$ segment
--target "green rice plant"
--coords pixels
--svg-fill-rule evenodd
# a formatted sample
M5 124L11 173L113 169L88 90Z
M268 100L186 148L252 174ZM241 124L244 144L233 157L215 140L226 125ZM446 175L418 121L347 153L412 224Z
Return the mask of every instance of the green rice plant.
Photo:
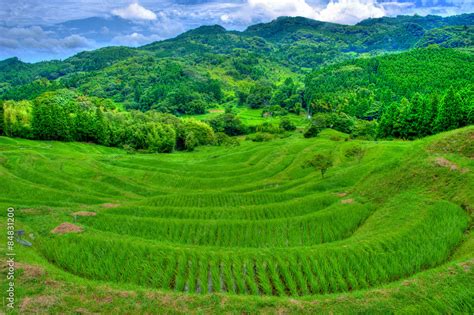
M288 263L281 258L280 257L276 257L277 267L278 265L277 271L279 274L287 290L286 295L298 296L299 294L297 285L292 273L291 272ZM298 273L300 272L297 265L293 265L292 267L295 272Z
M321 289L318 282L317 275L313 269L312 271L312 267L308 259L305 255L304 255L300 253L296 254L298 255L297 265L301 265L302 267L303 274L302 279L303 282L298 285L302 286L306 286L310 289L308 293L315 294L320 293ZM305 290L303 287L303 295L305 295Z
M197 255L193 253L189 258L188 263L188 271L189 269L188 276L189 274L187 281L187 290L184 290L189 292L194 293L197 291L197 280L199 269L199 260L197 259Z
M283 296L287 295L285 291L286 291L284 284L281 279L277 264L278 263L273 260L269 260L266 262L266 266L268 271L268 276L269 282L270 282L273 289L272 291L273 291L275 295Z
M470 219L461 206L472 204L472 172L460 171L472 167L472 160L454 153L448 157L458 164L458 171L452 171L436 165L426 148L434 141L362 143L367 149L362 163L348 163L343 155L350 143L328 141L323 135L318 139L304 140L295 137L257 145L249 143L225 152L215 148L203 148L193 153L179 153L168 155L125 155L122 151L79 144L46 143L0 138L0 174L2 178L1 204L20 203L19 221L38 235L33 248L52 265L69 273L83 278L171 291L207 294L216 292L246 295L303 296L346 292L377 287L409 277L452 260L454 250L465 240ZM324 180L300 166L316 152L328 153L334 152L334 166ZM84 229L82 233L58 235L49 232L63 222L72 222ZM96 212L96 216L72 218L71 213L82 210Z
M246 258L248 259L244 259L243 268L243 275L246 286L246 292L256 295L267 292L260 289L262 284L259 279L259 271L256 265L256 261ZM265 289L267 289L267 281L264 274L262 275L264 283ZM271 287L270 290L271 293Z
M177 263L176 276L175 285L174 289L181 292L186 290L185 289L186 283L189 278L188 274L189 268L189 262L188 257L184 254L182 254L178 256Z
M199 259L199 279L198 277L199 283L199 289L198 291L203 294L210 292L209 285L209 264L206 257L204 256L200 256Z
M273 287L267 274L267 268L268 270L267 262L265 262L260 259L255 261L256 273L258 284L259 292L261 292L264 294L269 295L273 295L274 293ZM275 294L277 293L275 287ZM255 280L251 279L249 280L253 281Z
M242 261L243 260L238 257L235 259L233 259L232 264L232 277L233 277L235 281L236 291L235 293L240 294L245 294L247 293L245 280L246 276L246 270L244 270L244 265Z
M211 258L209 262L210 283L209 288L209 292L223 292L222 287L223 287L221 275L219 266L219 262Z
M223 275L225 287L225 292L234 293L236 293L237 290L232 271L232 266L229 258L224 257L222 261L221 262L221 274Z

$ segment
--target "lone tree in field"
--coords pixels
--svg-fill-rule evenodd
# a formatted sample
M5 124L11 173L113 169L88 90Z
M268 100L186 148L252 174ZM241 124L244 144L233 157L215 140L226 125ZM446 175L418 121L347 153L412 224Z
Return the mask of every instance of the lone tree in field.
M333 166L333 162L331 157L328 155L318 154L313 157L313 159L309 160L306 165L320 171L321 173L322 178L324 178L324 176L328 169Z
M356 159L359 164L365 155L366 151L366 150L360 146L355 146L350 148L345 152L345 156L348 158L352 158Z

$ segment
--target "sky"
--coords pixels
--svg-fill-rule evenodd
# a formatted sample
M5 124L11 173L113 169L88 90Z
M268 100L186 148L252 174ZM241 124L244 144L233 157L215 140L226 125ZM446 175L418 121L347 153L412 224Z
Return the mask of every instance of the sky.
M222 1L212 0L100 0L0 0L0 60L16 56L27 63L53 59L63 59L85 50L91 50L110 45L140 46L155 41L170 38L190 29L203 25L219 24L228 29L243 30L250 25L262 22L268 22L280 16L301 16L318 20L346 24L355 24L363 19L389 16L418 14L423 15L433 14L444 16L474 12L474 0L226 0Z

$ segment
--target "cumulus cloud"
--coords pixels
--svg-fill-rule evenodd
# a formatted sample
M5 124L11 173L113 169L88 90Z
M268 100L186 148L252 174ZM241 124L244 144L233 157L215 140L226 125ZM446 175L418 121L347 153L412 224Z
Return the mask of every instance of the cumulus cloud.
M156 14L152 11L147 9L142 6L137 2L134 2L127 7L125 8L121 8L112 10L112 14L128 20L156 20L157 18Z
M331 0L327 3L318 7L311 5L305 0L247 0L247 3L240 10L235 13L221 15L221 22L228 23L239 21L249 23L261 20L273 19L280 16L300 16L330 22L334 22L346 24L354 24L366 18L373 18L385 16L387 13L383 4L379 4L376 0Z
M36 48L50 51L54 50L63 49L88 48L91 44L90 40L80 35L72 35L62 38L55 38L53 32L43 30L43 28L39 26L34 26L30 27L16 27L10 28L4 27L0 27L0 48L2 43L8 43L9 48L13 47Z
M126 35L117 36L112 39L112 41L114 44L130 46L139 46L163 39L162 37L158 35L154 35L146 36L140 33L134 32L134 33Z
M94 48L94 42L82 36L75 34L63 37L57 37L52 31L45 31L41 26L33 26L29 27L0 27L0 59L14 56L36 60L30 56L38 56L39 61L44 56L50 58L54 56L73 53L90 48Z
M263 10L269 17L290 16L317 17L317 12L304 0L248 0L248 4L251 10Z
M354 24L364 19L371 18L376 18L385 16L386 12L385 8L374 0L339 0L335 1L331 0L324 9L318 12L318 19L324 21L348 24Z

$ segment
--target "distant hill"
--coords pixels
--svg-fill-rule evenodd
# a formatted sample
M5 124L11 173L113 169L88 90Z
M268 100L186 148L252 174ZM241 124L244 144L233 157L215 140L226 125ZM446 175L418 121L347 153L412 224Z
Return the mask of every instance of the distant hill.
M364 117L366 112L376 110L384 104L400 101L403 97L410 98L416 93L425 94L439 94L451 87L460 90L464 88L474 88L474 54L436 46L423 49L416 49L398 54L391 54L370 58L361 58L330 66L313 72L306 79L306 96L308 102L315 102L324 103L328 106L335 106L346 103L359 103L352 109L360 111L349 113L355 116ZM365 108L359 108L365 103Z
M317 21L300 17L281 17L271 22L251 26L243 32L229 31L218 25L201 27L184 33L172 39L156 42L139 48L111 47L80 53L63 61L51 61L32 64L24 63L14 57L0 62L0 99L31 99L46 91L63 87L75 89L87 95L111 99L124 104L126 108L147 109L168 107L162 104L172 97L171 103L205 102L210 105L244 100L254 85L265 85L267 81L277 86L290 77L301 83L306 74L332 64L353 60L358 57L365 57L403 51L435 44L446 47L472 48L472 29L474 25L474 13L444 18L436 16L404 16L366 20L351 26ZM101 21L91 20L92 25L99 25ZM177 92L180 99L176 99Z

